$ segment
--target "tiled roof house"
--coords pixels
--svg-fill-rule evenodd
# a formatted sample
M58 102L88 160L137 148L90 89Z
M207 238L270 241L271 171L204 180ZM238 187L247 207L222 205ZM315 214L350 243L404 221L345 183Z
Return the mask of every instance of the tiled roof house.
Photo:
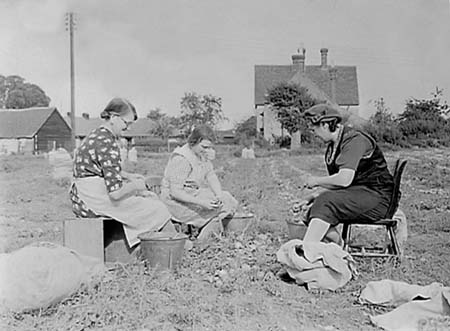
M332 66L328 65L328 49L323 48L320 50L321 56L321 61L320 65L306 65L306 52L304 48L296 54L292 55L292 64L288 65L255 65L255 91L254 99L257 121L257 128L258 132L262 133L265 139L272 141L274 136L281 136L281 126L276 118L276 114L268 108L266 100L266 95L269 90L278 84L283 82L294 83L306 88L313 97L319 100L332 104L345 107L359 105L357 73L356 66Z

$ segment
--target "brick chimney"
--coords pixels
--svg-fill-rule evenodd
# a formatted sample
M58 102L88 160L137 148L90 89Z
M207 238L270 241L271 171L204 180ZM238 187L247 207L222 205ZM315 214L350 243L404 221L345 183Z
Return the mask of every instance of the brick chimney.
M327 59L328 49L326 48L322 48L320 49L321 57L321 68L324 69L327 67Z
M337 74L337 70L333 65L329 70L330 75L331 91L331 97L333 102L337 103L336 96L336 86Z
M293 54L292 57L293 66L298 66L301 72L304 72L305 70L305 55L306 51L305 48L300 48L296 51L298 52L297 54Z
M89 114L87 113L82 113L82 118L88 120L89 120Z

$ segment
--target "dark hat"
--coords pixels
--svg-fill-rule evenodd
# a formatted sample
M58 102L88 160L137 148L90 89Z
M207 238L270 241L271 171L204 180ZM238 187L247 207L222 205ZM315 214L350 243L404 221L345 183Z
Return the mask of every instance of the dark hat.
M304 116L312 122L312 124L317 124L324 121L328 121L334 119L338 119L338 123L339 122L343 119L339 111L335 108L327 104L319 104L312 107L305 111Z

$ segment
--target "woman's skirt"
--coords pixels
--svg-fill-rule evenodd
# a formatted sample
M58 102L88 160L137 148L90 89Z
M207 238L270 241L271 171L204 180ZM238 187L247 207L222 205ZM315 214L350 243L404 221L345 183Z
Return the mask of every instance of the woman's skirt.
M223 203L221 207L217 209L211 210L206 209L198 205L189 203L183 203L171 198L167 188L162 190L161 197L162 201L165 203L173 217L174 220L183 223L192 225L196 227L202 227L208 223L214 218L221 220L229 216L234 214L237 208L238 204L237 200L228 192L224 191L223 198ZM201 188L195 192L195 196L201 199L213 200L215 197L214 193L209 188Z
M89 177L85 178L75 178L73 183L76 187L78 192L79 198L84 201L87 207L97 214L112 218L122 223L129 246L132 247L139 243L138 235L148 231L158 231L170 220L171 216L166 206L158 199L150 197L146 197L132 196L121 200L115 201L110 198L105 186L104 179L100 177Z
M325 191L315 199L307 215L307 223L314 218L318 218L332 225L336 225L343 220L351 220L362 219L375 221L385 216L389 205L390 195L381 193L364 186L351 186L343 189L331 190Z

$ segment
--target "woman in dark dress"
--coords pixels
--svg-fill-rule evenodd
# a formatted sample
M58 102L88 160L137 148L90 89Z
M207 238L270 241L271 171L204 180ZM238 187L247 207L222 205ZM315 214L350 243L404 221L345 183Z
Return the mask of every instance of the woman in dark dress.
M341 123L342 118L339 112L328 104L319 104L306 111L304 116L310 121L310 128L317 136L328 144L325 155L325 162L329 176L312 176L306 179L305 186L309 188L319 187L327 189L322 192L312 194L293 206L294 213L309 207L306 219L308 227L303 241L324 241L342 244L342 238L336 227L341 220L364 219L374 221L381 218L386 214L393 190L393 178L389 171L383 154L372 137L365 133L345 126Z

